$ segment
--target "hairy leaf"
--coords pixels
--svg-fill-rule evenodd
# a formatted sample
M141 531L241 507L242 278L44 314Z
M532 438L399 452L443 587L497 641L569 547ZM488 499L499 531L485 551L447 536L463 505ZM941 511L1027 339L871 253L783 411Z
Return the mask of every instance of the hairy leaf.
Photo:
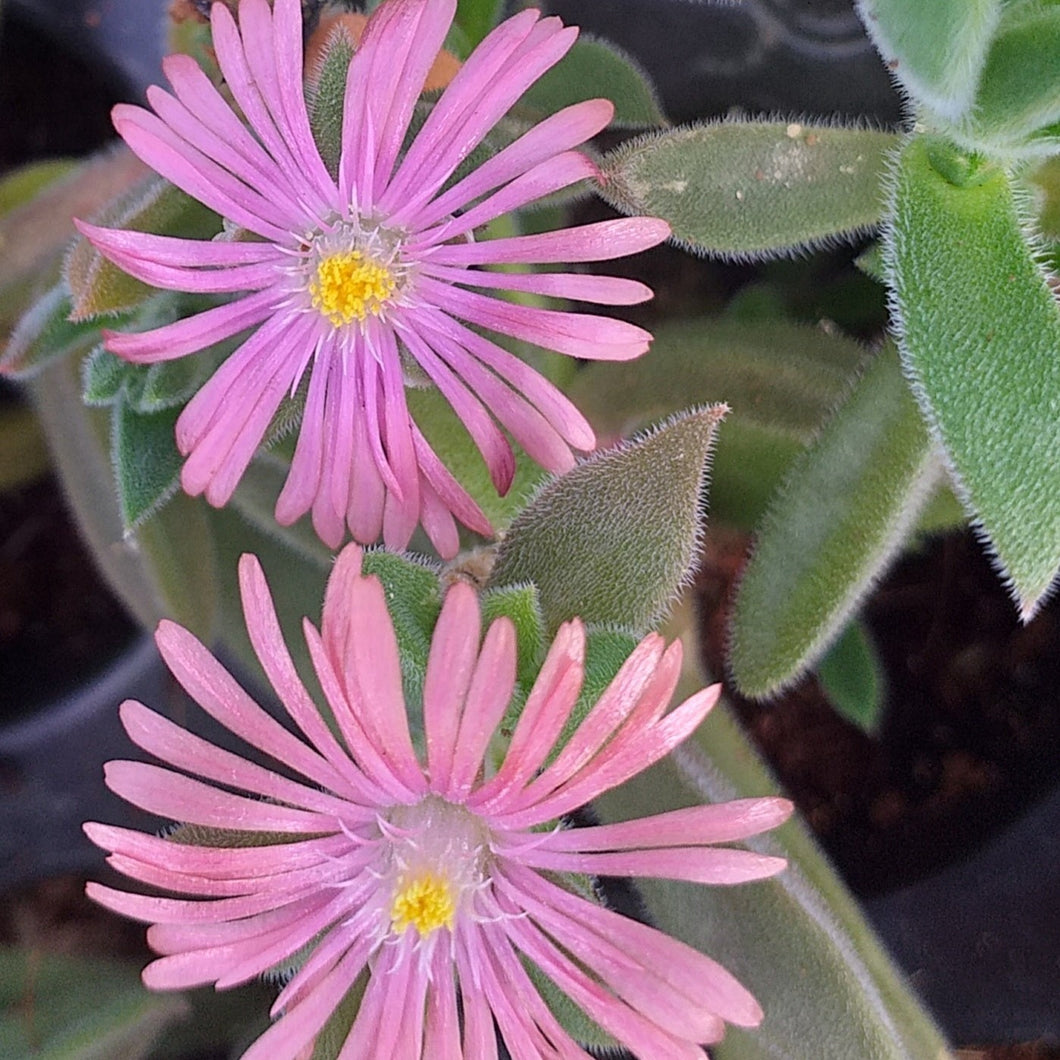
M490 588L529 583L537 587L549 635L565 620L580 615L586 622L643 632L660 618L697 560L702 521L702 496L717 425L726 410L721 405L682 414L630 443L596 454L565 475L547 484L514 520L502 544L488 584Z
M920 138L907 143L896 172L888 257L905 367L913 379L918 400L945 447L966 506L995 556L1026 620L1032 616L1050 587L1060 562L1060 353L1060 306L1025 238L1022 213L1007 175L999 168L962 155L944 143Z
M671 223L675 240L698 253L741 259L766 257L873 227L883 218L884 196L880 188L888 154L898 142L894 134L873 130L801 123L732 121L684 127L638 138L604 156L601 195L624 213L656 215Z
M815 664L849 620L853 610L902 545L938 479L939 469L926 428L902 374L896 352L891 348L879 354L812 447L796 461L762 522L754 552L740 584L732 619L731 672L737 686L746 696L771 696Z

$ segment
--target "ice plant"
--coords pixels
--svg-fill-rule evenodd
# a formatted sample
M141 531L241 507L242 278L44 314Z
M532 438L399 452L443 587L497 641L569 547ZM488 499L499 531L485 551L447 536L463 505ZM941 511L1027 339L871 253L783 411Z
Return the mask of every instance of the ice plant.
M634 875L727 885L770 876L783 868L783 859L712 845L743 839L783 822L792 807L782 798L758 798L679 810L621 823L569 828L567 815L667 754L695 728L717 699L716 686L667 711L679 672L681 648L646 636L565 742L560 740L583 682L586 634L577 619L561 626L504 751L497 732L510 704L517 669L514 626L500 617L482 634L476 593L463 582L449 588L430 646L422 698L423 746L417 750L409 725L396 638L379 579L361 574L361 550L351 544L339 557L327 590L320 632L306 621L306 641L340 736L333 735L296 674L258 561L245 555L238 568L247 626L256 652L296 731L283 727L253 701L190 633L165 621L157 645L175 676L208 713L267 757L284 764L283 774L213 746L132 700L122 705L122 721L134 742L169 766L123 761L108 763L107 782L114 791L144 809L214 831L209 845L194 845L194 830L166 839L99 824L85 825L92 840L111 853L110 864L133 879L189 897L140 896L90 882L89 895L115 911L151 923L148 940L162 956L143 971L146 984L158 989L236 985L279 966L292 971L274 1006L279 1019L244 1054L251 1060L287 1060L304 1054L349 990L363 984L363 998L341 1057L496 1058L494 1021L515 1057L584 1056L533 984L525 958L600 1026L642 1058L704 1058L700 1045L721 1038L725 1022L754 1026L763 1015L753 997L724 968L682 942L603 907L585 893L585 874Z
M656 245L670 232L665 222L646 218L615 220L541 234L476 240L475 231L500 216L598 173L593 161L574 149L607 125L614 108L603 99L571 106L544 120L454 184L454 173L528 87L568 51L578 31L528 9L509 19L488 36L459 69L410 144L410 118L455 14L456 0L385 0L370 17L348 71L337 173L330 173L312 136L303 87L302 26L300 0L240 0L238 25L223 3L212 7L212 34L220 70L246 125L190 56L170 55L164 68L173 90L149 89L150 110L119 104L113 123L132 151L161 175L217 212L245 238L201 241L80 225L81 230L105 256L149 285L186 292L235 295L223 304L144 333L106 335L107 348L131 362L150 363L191 355L250 328L252 332L190 401L176 424L184 490L220 507L229 500L280 404L307 376L301 432L275 517L286 526L310 510L318 535L337 548L348 526L356 540L403 548L420 522L444 557L457 551L456 521L487 534L490 522L433 451L408 411L404 390L412 363L444 394L481 451L496 489L506 492L515 471L512 450L502 425L539 464L560 473L595 442L587 421L561 392L522 361L481 333L483 328L577 358L625 360L645 352L651 336L637 327L611 318L518 304L492 296L497 289L615 305L642 302L651 290L634 280L563 273L498 272L492 266L608 260Z

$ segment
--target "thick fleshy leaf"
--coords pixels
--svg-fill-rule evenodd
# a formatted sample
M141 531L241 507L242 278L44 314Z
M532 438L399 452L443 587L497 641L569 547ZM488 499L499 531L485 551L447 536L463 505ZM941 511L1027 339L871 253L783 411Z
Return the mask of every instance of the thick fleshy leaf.
M705 318L665 322L656 327L650 356L621 364L591 364L576 375L569 392L605 443L695 403L724 402L733 409L718 440L711 473L711 518L749 529L755 525L787 468L814 436L851 384L858 365L866 359L866 350L848 338L821 329L787 322L751 322Z
M745 844L758 853L787 856L790 866L773 879L735 887L706 887L656 879L637 881L636 889L653 924L720 961L752 991L766 1013L757 1029L728 1028L723 1041L709 1048L713 1060L769 1060L812 1057L833 1060L951 1060L952 1053L872 933L861 912L798 819ZM774 794L778 791L723 699L678 752L593 803L604 824L705 802ZM684 606L665 633L682 635L686 670L675 698L687 697L705 682L696 671L697 639L690 606Z
M862 622L855 620L849 624L818 664L817 676L830 702L837 712L869 734L877 730L885 698L883 668L870 635Z
M113 460L121 514L126 528L132 529L154 514L177 490L182 459L174 441L174 429L179 410L169 409L151 413L140 413L123 401L113 405Z
M903 377L895 349L882 350L814 444L795 462L762 522L752 556L741 581L733 613L730 665L735 683L746 696L770 696L799 677L819 659L846 624L857 605L905 541L940 474L940 466L918 408Z
M165 1028L189 1014L189 1004L180 994L154 994L141 985L138 967L110 961L69 957L11 948L0 950L0 1055L7 1057L32 1057L36 1060L141 1060L151 1052L152 1046Z
M221 219L206 207L163 179L153 175L91 219L102 226L170 235L191 239L209 239L221 230ZM65 275L72 297L71 319L84 320L111 315L137 307L153 292L154 288L130 276L101 255L84 237L80 237L67 256Z
M307 94L310 122L313 138L330 174L337 180L342 146L342 120L347 70L354 51L353 43L348 34L337 27L329 35L317 69L311 72Z
M623 212L631 215L650 214L670 222L676 242L698 253L741 259L763 258L871 228L883 219L884 196L881 190L888 155L899 139L889 132L803 123L729 121L685 127L641 137L610 152L604 159L601 195Z
M669 124L650 78L634 59L613 44L583 34L563 59L535 83L521 99L521 105L530 107L544 114L552 114L567 106L589 99L606 98L615 105L615 113L611 124L616 127L657 127Z
M1031 618L1048 590L1060 565L1060 420L1060 305L1025 240L1022 214L1008 177L1000 168L963 156L943 142L913 138L902 152L895 176L889 262L904 363L925 413L943 442L967 508L992 551L1025 619Z
M893 74L916 101L925 103L942 116L955 120L971 106L993 32L1001 15L1004 0L931 0L930 4L916 0L858 0L858 10L870 35Z
M531 583L538 588L545 624L551 635L563 621L578 615L588 623L612 625L635 632L647 631L662 615L694 567L701 533L703 493L716 430L726 407L712 406L680 415L629 443L595 454L567 474L545 485L513 522L502 544L488 584L490 588Z
M1055 243L1060 243L1060 155L1044 162L1031 173L1029 179L1032 187L1041 197L1037 222L1044 238Z
M483 628L502 615L510 619L515 626L517 647L517 681L524 695L528 691L541 666L546 648L544 621L536 588L532 586L513 586L487 591L481 597Z
M0 336L0 373L17 379L28 378L57 358L84 354L100 342L99 328L94 324L74 323L69 320L70 308L69 293L64 282L60 282L48 290L21 318L15 326L5 347Z
M973 110L959 126L962 134L975 143L1007 153L1055 153L1060 144L1060 8L1054 5L1023 2L1006 5L983 68Z
M504 9L503 0L458 0L457 12L455 21L461 28L471 48L477 45L496 25Z

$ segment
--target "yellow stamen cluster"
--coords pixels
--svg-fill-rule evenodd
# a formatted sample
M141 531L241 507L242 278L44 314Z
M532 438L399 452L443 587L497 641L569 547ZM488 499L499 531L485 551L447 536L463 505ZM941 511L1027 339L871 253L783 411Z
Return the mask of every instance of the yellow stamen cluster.
M456 910L453 891L449 880L433 873L426 872L411 878L403 879L394 896L391 907L392 930L400 935L410 926L414 927L422 938L443 926L452 929Z
M320 259L308 287L312 305L335 326L339 327L362 321L370 314L378 316L395 291L397 282L391 270L358 250L331 253Z

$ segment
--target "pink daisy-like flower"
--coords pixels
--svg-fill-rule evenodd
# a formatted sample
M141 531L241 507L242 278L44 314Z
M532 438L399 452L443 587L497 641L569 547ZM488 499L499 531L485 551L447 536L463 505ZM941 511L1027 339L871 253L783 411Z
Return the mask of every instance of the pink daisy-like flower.
M540 465L561 473L596 442L588 422L556 387L478 330L485 329L579 358L625 360L645 353L651 336L638 327L606 317L521 305L491 296L497 289L623 306L648 299L651 289L628 279L564 273L498 272L489 266L607 260L652 247L670 234L665 222L646 218L621 219L535 235L475 241L476 228L599 172L591 159L573 149L607 126L614 108L604 99L576 104L546 119L450 187L454 172L526 90L568 51L578 31L526 10L495 28L459 69L410 145L404 147L415 105L455 14L456 0L385 0L369 20L347 75L337 179L329 173L312 137L303 88L302 22L299 0L240 0L238 26L223 3L212 6L212 36L219 66L246 126L190 56L173 54L163 65L174 94L152 86L147 95L154 112L123 104L114 109L114 125L133 152L160 174L254 239L200 241L79 225L104 256L151 285L185 292L238 294L233 301L138 335L106 333L106 347L129 361L148 363L184 357L248 329L255 329L191 400L176 423L184 489L220 507L230 498L282 401L308 373L303 419L290 473L276 505L276 519L286 526L310 510L317 533L336 548L348 526L355 540L403 549L419 522L446 558L458 550L456 519L482 534L492 533L488 519L440 460L408 413L403 362L414 362L451 404L484 457L497 491L506 492L514 474L513 452L499 422Z
M132 700L120 709L132 741L173 768L123 760L107 764L110 789L146 810L201 826L248 832L254 845L198 846L98 824L84 826L115 868L138 881L192 897L150 897L89 883L91 897L120 913L151 923L148 940L161 957L143 971L150 988L231 987L298 958L302 961L275 1001L276 1022L245 1054L247 1060L290 1060L303 1054L353 985L367 977L360 1008L339 1056L486 1060L497 1057L494 1022L515 1058L585 1057L538 992L523 961L531 963L604 1029L644 1060L704 1058L700 1045L721 1038L725 1023L755 1026L763 1015L754 998L723 968L697 950L567 889L564 874L634 875L728 885L771 876L784 867L783 859L713 845L753 836L786 820L792 805L781 798L759 798L683 809L617 824L565 828L563 817L665 756L695 728L717 699L718 687L704 690L667 713L680 668L681 648L647 636L556 754L583 681L586 637L578 619L560 627L500 762L494 738L512 697L516 666L515 627L501 617L482 635L476 592L462 582L449 588L432 640L423 689L424 748L417 752L409 728L396 639L379 579L361 574L361 550L351 544L340 556L327 588L321 631L304 623L313 663L341 736L333 735L299 679L283 641L264 576L255 557L244 556L238 570L250 640L298 735L261 710L190 633L167 621L157 632L158 647L180 683L218 722L305 780L295 780L211 745Z

